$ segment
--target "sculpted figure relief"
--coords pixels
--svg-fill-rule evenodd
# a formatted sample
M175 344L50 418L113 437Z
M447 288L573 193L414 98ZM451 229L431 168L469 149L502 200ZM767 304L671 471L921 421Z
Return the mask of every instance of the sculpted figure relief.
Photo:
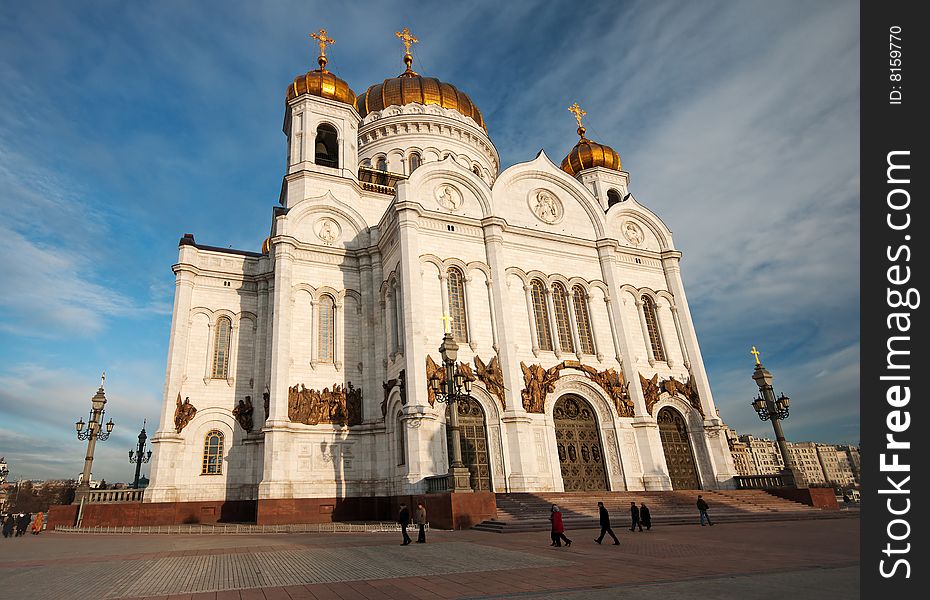
M704 417L704 412L700 402L700 398L692 377L686 382L681 382L672 377L668 379L660 381L657 373L650 381L640 375L641 382L646 403L646 407L649 414L653 414L653 408L659 399L659 396L663 391L672 396L678 396L683 398L696 410Z
M269 415L270 403L270 392L266 390L262 395L263 399L264 419L267 420Z
M652 414L654 405L658 402L661 391L658 374L655 374L652 378L647 380L640 374L640 378L647 411L650 415Z
M361 424L361 409L362 393L361 389L355 389L350 381L347 388L335 383L332 390L325 388L321 391L306 388L303 384L293 386L289 388L288 403L288 416L291 421L312 425L324 423L348 426Z
M240 400L238 404L232 411L235 418L242 428L247 432L251 432L253 428L253 413L254 411L250 396L246 396L244 400Z
M189 397L185 397L183 404L179 392L177 399L175 415L174 420L176 432L180 433L183 429L194 417L197 411L197 410L190 402Z
M381 403L381 410L383 418L386 417L387 407L387 402L391 392L395 386L399 386L400 398L403 405L407 404L405 380L405 370L401 369L398 374L398 378L393 378L382 384L384 393L383 399Z
M445 367L438 364L427 354L426 361L426 371L428 386L428 400L431 407L433 407L436 400L435 393L429 383L435 373L441 381L445 381L446 373ZM456 367L458 372L464 376L468 380L473 382L477 379L471 368L467 363L459 362Z
M489 393L495 396L499 399L503 410L506 410L505 390L504 386L502 369L501 369L498 357L496 355L487 365L476 355L474 360L477 371L478 380L484 384Z
M521 361L521 369L523 370L525 387L521 392L523 406L527 412L538 413L543 413L546 396L554 390L555 384L559 377L562 364L557 365L547 370L540 365L534 363L528 367Z

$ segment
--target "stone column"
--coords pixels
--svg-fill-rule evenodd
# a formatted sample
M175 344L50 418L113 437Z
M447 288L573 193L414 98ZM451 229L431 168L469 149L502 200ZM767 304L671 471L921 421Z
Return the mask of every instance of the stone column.
M345 302L344 298L340 298L335 301L334 311L333 336L334 365L337 371L342 370L345 360L345 342L344 344L345 331L344 324L345 312L344 308ZM349 374L344 374L348 378Z
M686 345L683 337L677 306L673 304L670 308L680 348L683 356L684 365L689 371L691 365Z
M473 353L477 350L477 338L474 327L474 322L475 312L472 305L474 300L473 295L472 276L464 275L463 287L465 307L466 317L466 332L468 339L468 344Z
M561 358L562 352L561 347L561 343L558 326L554 308L552 287L548 284L545 289L545 300L547 307L548 318L551 341L556 358Z
M567 309L569 316L570 330L577 359L581 362L583 355L582 346L580 342L580 332L578 326L573 295L569 289L566 293Z
M540 352L538 341L539 337L537 331L535 320L535 313L532 298L532 286L526 283L523 287L525 294L527 314L528 315L532 349L534 356L538 357Z
M319 332L320 304L319 295L315 294L310 300L311 314L310 351L310 359L311 367L315 368L320 359L319 352L320 339Z
M267 343L266 338L268 334L267 322L268 316L268 281L262 278L257 285L257 305L254 365L254 378L252 389L254 423L257 427L253 431L257 432L267 417L264 413L264 404L262 396L267 376L265 366L265 351Z
M648 330L648 327L644 311L644 304L638 296L635 303L640 322L642 336L643 336L647 352L647 356L650 366L654 366L656 361L655 350L652 345Z

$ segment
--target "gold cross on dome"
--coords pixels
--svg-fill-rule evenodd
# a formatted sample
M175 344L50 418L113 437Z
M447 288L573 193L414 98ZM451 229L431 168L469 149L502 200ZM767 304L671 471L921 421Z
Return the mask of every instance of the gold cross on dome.
M403 27L402 31L395 32L396 37L402 40L405 47L405 53L410 54L411 43L418 43L418 39L412 35L407 27Z
M318 33L310 33L309 36L314 39L317 40L320 48L320 55L325 57L326 46L331 45L336 41L327 35L327 31L325 29L321 28Z
M586 116L586 112L575 102L567 109L574 115L580 129L582 126L582 117Z
M761 365L761 363L759 359L760 352L757 350L755 346L752 346L752 348L750 354L753 354L757 365Z
M99 387L103 388L105 383L105 372L102 372L101 377L101 386Z
M449 315L445 314L440 318L444 323L444 333L450 333L450 329L451 323L454 319Z

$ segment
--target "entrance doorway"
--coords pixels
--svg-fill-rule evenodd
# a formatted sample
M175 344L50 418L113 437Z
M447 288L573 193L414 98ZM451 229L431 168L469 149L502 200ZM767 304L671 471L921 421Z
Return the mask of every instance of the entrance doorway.
M695 462L686 424L682 414L668 406L659 411L657 419L661 441L673 489L700 489Z
M462 461L469 470L471 475L470 481L473 491L493 491L490 473L489 447L487 439L485 414L480 404L471 397L464 400L459 400L456 404L458 408L458 418L461 436ZM449 460L452 456L452 445L451 430L447 429L447 445Z
M597 420L592 407L585 400L576 396L563 396L555 403L553 415L560 466L565 491L585 491L608 490L608 485L604 462L603 448L600 439Z

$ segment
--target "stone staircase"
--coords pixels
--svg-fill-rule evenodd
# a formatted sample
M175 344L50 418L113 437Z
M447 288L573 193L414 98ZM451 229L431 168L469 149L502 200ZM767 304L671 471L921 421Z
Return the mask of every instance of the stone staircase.
M672 491L604 492L568 492L496 494L497 518L479 523L473 529L502 533L550 530L548 518L551 505L558 504L567 530L599 527L597 502L602 501L610 513L612 527L618 531L630 526L630 502L645 503L650 510L653 527L660 526L699 523L699 515L695 504L698 493L702 494L710 507L708 512L714 523L835 518L853 517L858 515L843 511L827 511L777 497L760 490L678 490Z

